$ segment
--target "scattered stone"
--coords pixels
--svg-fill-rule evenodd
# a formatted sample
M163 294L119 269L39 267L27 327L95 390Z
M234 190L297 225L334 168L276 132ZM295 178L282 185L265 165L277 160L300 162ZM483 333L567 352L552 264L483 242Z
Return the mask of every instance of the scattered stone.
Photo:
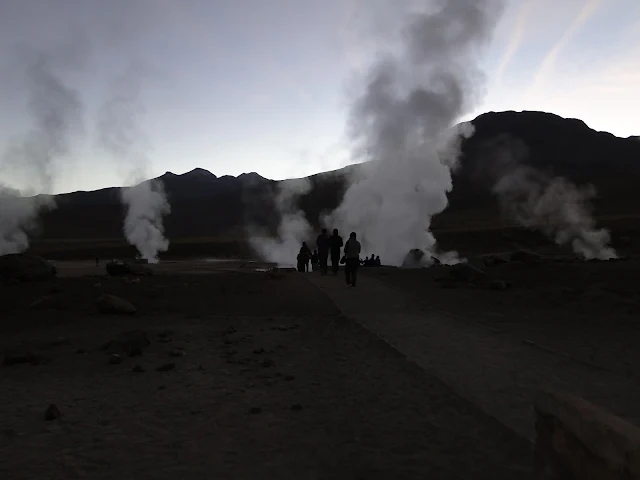
M291 406L291 410L295 411L299 411L303 409L303 406L300 404L294 404Z
M100 313L109 314L124 314L128 315L136 313L137 308L129 302L113 295L108 294L104 294L96 299L96 305Z
M491 290L502 291L507 290L509 287L507 283L503 280L494 280L490 282L489 287Z
M111 354L109 358L109 364L119 364L123 362L122 357L118 354Z
M57 419L61 417L61 413L58 408L55 404L50 404L48 408L47 408L45 412L44 417L46 421L52 421Z
M151 343L145 331L141 330L132 330L119 333L114 339L107 342L102 348L109 353L123 353L131 356L140 355Z
M286 375L285 377L284 375L284 380L287 381L291 381L295 379L295 376L291 375Z
M509 263L509 259L503 256L499 255L487 255L482 257L483 264L488 267L489 266L495 266Z
M262 413L262 408L260 407L252 407L249 409L249 413L252 414L258 414Z
M145 370L142 366L137 365L132 368L132 372L138 373L142 373L146 371Z
M169 354L170 356L175 357L179 357L186 356L186 352L184 350L180 349L174 349L169 352Z
M16 281L25 282L49 280L55 278L57 274L57 268L41 257L25 254L8 254L0 256L0 280L5 281Z
M165 390L166 388L166 386L164 385L160 385L159 387L158 385L158 390Z
M253 352L255 354L261 354L265 353L265 349L263 348L256 348L258 349L254 349Z
M261 363L262 367L266 368L273 367L275 364L273 360L269 359L264 359Z
M96 283L95 285L94 283L94 288L101 288L102 286L102 284L100 283Z
M43 362L43 357L35 352L31 351L23 351L21 352L9 352L5 354L2 364L4 366L12 366L20 364L25 364L38 365Z
M61 297L56 295L47 295L30 304L29 307L33 309L49 309L64 310L69 307L63 302Z
M88 352L84 349L80 348L76 350L75 353L80 355L85 354Z
M485 272L479 268L474 266L467 262L463 262L454 265L450 267L449 272L450 277L457 281L464 282L475 282L485 277Z
M175 363L167 363L157 368L157 371L164 372L166 372L175 369L176 365Z
M52 285L50 289L51 294L55 294L62 293L63 289L58 285Z

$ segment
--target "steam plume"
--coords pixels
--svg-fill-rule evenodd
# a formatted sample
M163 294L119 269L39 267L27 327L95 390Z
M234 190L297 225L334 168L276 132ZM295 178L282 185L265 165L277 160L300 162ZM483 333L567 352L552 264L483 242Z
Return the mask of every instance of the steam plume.
M494 176L493 192L497 194L501 208L504 214L525 228L539 231L560 245L570 245L575 253L586 259L608 260L617 257L615 250L609 246L610 236L606 229L597 229L591 212L590 201L596 194L594 186L579 187L562 177L553 177L523 163L527 153L526 147L522 142L504 139L495 143L493 155L486 158L493 162L490 169Z
M0 255L25 251L29 245L29 234L37 227L39 214L42 210L55 208L55 200L51 195L56 174L57 162L71 154L71 138L74 133L81 133L83 124L83 105L76 91L69 87L57 73L54 66L58 59L54 55L43 52L23 54L20 66L24 74L24 81L28 102L28 110L32 118L32 129L19 138L13 139L2 157L2 173L5 178L11 177L23 184L30 185L31 189L47 195L26 197L17 190L5 185L0 185Z
M338 226L342 229L357 231L365 250L379 253L387 264L400 265L411 248L423 249L427 263L433 256L448 264L459 261L455 252L439 253L434 236L429 230L432 217L445 209L448 203L447 194L452 188L451 171L456 167L459 154L460 136L468 137L474 132L470 124L453 127L457 119L470 110L477 98L481 76L477 66L477 55L489 39L502 11L502 2L491 0L449 0L437 2L419 2L419 8L408 10L415 2L406 2L399 42L382 39L385 45L392 45L385 51L381 48L377 60L369 71L364 92L353 105L350 118L352 135L356 143L356 152L362 152L363 159L373 161L364 170L364 175L353 182L347 190L342 203L326 220L327 225Z
M279 183L275 201L276 209L280 215L280 219L277 231L277 237L273 237L255 232L250 226L249 231L249 240L252 247L264 260L278 264L279 266L292 265L303 241L309 238L311 228L303 212L298 208L297 203L300 196L305 194L312 188L309 179L301 179L285 180Z
M99 145L115 157L133 181L134 185L121 189L121 198L127 210L124 226L125 237L130 244L136 247L142 258L151 263L158 263L158 253L168 249L169 243L164 234L163 216L170 213L170 206L161 180L145 180L148 172L148 147L138 119L144 112L139 100L139 73L132 68L113 85L112 95L100 110L97 125L99 136Z

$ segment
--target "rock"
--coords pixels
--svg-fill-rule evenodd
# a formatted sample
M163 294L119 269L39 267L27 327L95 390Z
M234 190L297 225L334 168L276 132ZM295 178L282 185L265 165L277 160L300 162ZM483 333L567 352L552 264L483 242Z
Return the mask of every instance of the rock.
M273 367L274 365L274 361L270 359L264 359L261 363L262 367L266 368Z
M482 261L485 267L486 266L495 266L509 263L509 259L503 256L499 255L487 255L482 257Z
M167 363L157 368L157 371L164 372L166 372L175 369L176 365L175 363Z
M138 373L142 373L146 371L145 370L142 366L137 365L132 368L132 372Z
M489 287L492 290L503 291L509 289L508 285L505 281L501 280L494 280L490 282Z
M96 304L99 311L106 314L126 314L128 315L136 313L137 308L129 302L113 295L104 294L96 299Z
M50 343L51 346L59 346L66 345L70 343L69 339L65 337L59 337L59 338L55 340Z
M75 351L76 354L85 354L88 352L84 349L80 348Z
M50 404L48 408L47 408L45 412L44 417L46 421L52 421L57 419L61 417L61 413L58 408L55 404Z
M43 362L43 357L35 352L33 351L12 351L5 354L2 364L4 366L12 366L20 364L25 364L38 365Z
M295 379L295 376L291 375L287 375L283 377L285 381L291 381Z
M424 251L420 249L414 248L409 251L405 257L402 263L402 268L420 268L427 265L427 261Z
M53 294L55 294L62 293L63 289L58 285L54 285L50 288L50 292Z
M0 280L5 281L16 281L25 282L49 280L55 278L57 274L57 268L41 257L25 254L9 254L0 256Z
M510 261L516 262L521 262L531 266L540 264L543 260L543 257L532 251L524 249L521 249L512 253L510 257Z
M115 365L113 364L119 364L123 362L122 357L118 354L111 354L109 358L109 364Z
M457 281L466 282L474 282L479 280L485 277L485 272L479 268L478 268L467 262L456 264L450 267L449 272L450 277Z
M51 310L68 310L68 305L64 302L62 297L58 295L47 295L31 303L29 307L33 309L40 310L50 309Z
M169 352L169 354L170 356L175 357L179 357L186 356L186 352L184 350L180 349L174 349Z
M114 339L107 342L103 348L108 353L123 353L132 356L141 354L151 343L145 331L141 330L132 330L119 333Z
M254 349L253 352L255 354L261 354L265 353L265 349L263 348L256 348L258 349Z
M132 274L129 266L127 263L116 260L111 261L106 263L105 267L107 274L112 276L125 275Z
M294 404L291 406L291 410L295 411L299 411L303 409L303 406L300 404Z
M252 414L258 414L262 413L262 408L258 407L252 407L249 409L249 413Z

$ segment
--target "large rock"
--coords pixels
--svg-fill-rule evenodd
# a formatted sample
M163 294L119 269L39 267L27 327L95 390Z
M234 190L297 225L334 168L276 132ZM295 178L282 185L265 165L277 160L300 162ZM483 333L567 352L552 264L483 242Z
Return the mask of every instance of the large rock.
M108 294L104 294L96 299L96 306L101 313L112 314L132 314L136 313L137 309L134 305L127 301L113 295Z
M485 278L486 275L484 271L478 268L467 262L463 262L454 265L450 267L449 272L450 277L456 281L465 282L476 282Z
M56 267L41 257L25 254L9 254L0 256L0 280L7 281L18 281L27 282L34 281L49 280L57 276L57 272Z
M531 266L540 264L543 260L542 256L536 253L529 250L524 249L520 249L520 250L513 252L510 257L510 260L514 262L518 261L526 264Z
M536 400L535 407L536 425L535 462L535 478L542 480L623 479L627 480L640 479L640 429L582 399L563 394L551 392L541 392Z
M425 252L420 249L414 248L409 251L405 257L402 263L402 268L420 268L425 266L429 263L426 258Z

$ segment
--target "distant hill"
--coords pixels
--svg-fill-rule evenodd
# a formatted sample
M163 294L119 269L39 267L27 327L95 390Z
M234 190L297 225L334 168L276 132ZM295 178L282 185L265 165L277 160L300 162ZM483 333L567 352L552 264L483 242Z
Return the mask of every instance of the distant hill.
M619 138L605 132L593 131L581 120L561 118L548 112L488 112L474 119L476 134L463 144L462 167L454 177L454 189L450 196L450 208L436 219L436 226L462 224L470 218L499 218L499 213L495 201L480 173L486 160L484 147L488 141L505 134L521 140L528 148L530 154L527 161L539 168L567 177L580 184L593 182L601 197L595 202L599 213L627 213L635 211L638 194L637 180L640 176L640 143L637 137ZM256 173L218 177L207 170L197 169L181 175L168 172L161 176L173 210L165 221L166 233L171 239L209 237L242 232L242 226L249 223L274 226L278 222L272 199L278 182L264 178ZM120 202L117 187L88 192L76 192L57 196L58 208L43 215L40 239L92 239L121 238L124 210ZM352 166L345 169L322 173L308 177L314 188L300 199L300 205L312 222L316 222L321 212L331 210L338 205L345 189L344 173L359 166Z

